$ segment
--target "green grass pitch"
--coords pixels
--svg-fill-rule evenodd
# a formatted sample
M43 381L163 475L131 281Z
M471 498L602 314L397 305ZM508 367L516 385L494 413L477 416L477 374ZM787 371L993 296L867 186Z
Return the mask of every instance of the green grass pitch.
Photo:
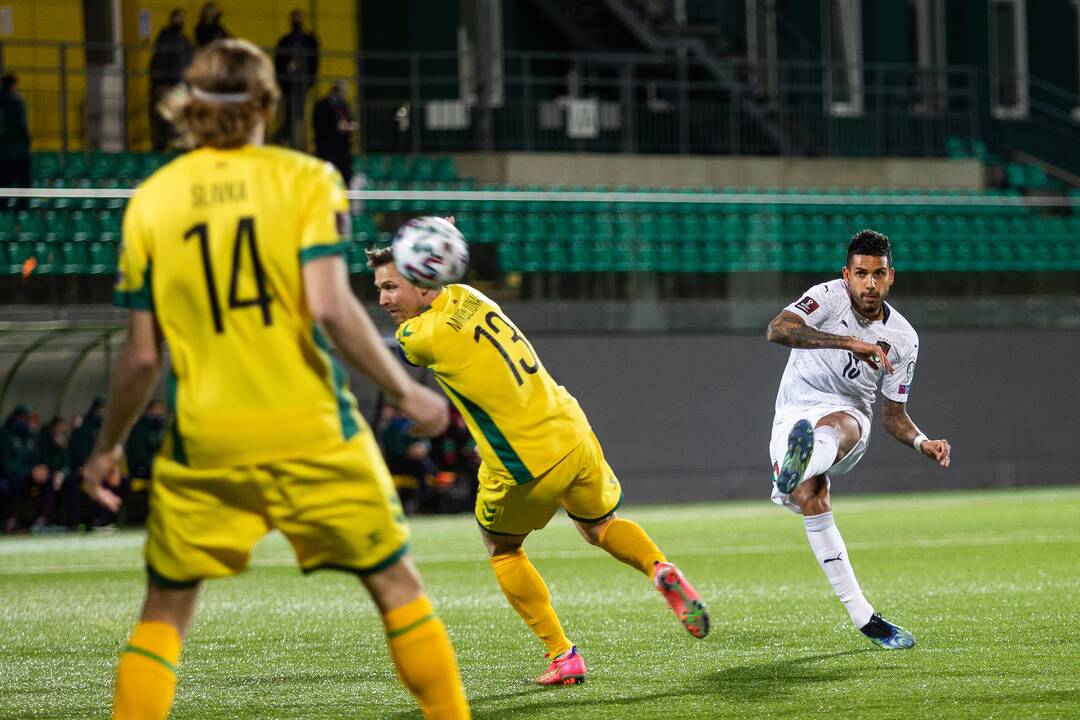
M543 690L528 681L544 669L543 649L501 597L469 516L414 520L413 553L458 650L467 690L477 718L1034 718L1080 718L1080 488L836 498L836 516L864 590L878 609L916 634L919 644L913 651L889 652L874 647L852 628L807 547L800 519L766 501L626 508L623 516L638 520L703 593L713 616L712 635L700 642L685 633L643 576L584 543L564 517L531 538L525 547L551 588L556 607L591 669L586 685ZM392 675L378 617L355 579L332 571L302 578L282 537L273 534L256 549L252 569L238 578L208 583L183 658L173 718L411 718L419 715ZM107 718L116 656L135 620L142 593L141 532L123 532L108 536L48 536L0 540L0 718Z

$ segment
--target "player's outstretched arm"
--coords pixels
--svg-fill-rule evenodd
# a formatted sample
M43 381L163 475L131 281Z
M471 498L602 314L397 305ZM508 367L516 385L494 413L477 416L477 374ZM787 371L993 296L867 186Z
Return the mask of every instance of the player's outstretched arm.
M345 263L341 256L328 256L308 261L302 268L307 303L314 319L321 326L345 360L372 379L404 413L414 420L419 432L426 435L439 435L449 424L448 406L444 398L412 379L401 364L386 348L373 322L352 292Z
M883 408L883 423L886 428L887 432L903 444L914 447L927 457L938 462L942 468L946 468L950 465L951 447L947 439L929 440L917 427L907 413L906 403L896 401L885 398Z
M162 338L152 311L132 310L129 315L127 336L113 365L105 415L101 432L93 452L83 468L83 477L87 494L94 500L114 512L120 507L120 499L107 485L116 486L119 480L118 467L123 455L123 443L135 422L150 398L159 380L162 363Z
M874 369L878 369L878 363L883 363L888 373L892 374L893 368L886 354L876 345L859 341L854 338L832 334L807 326L801 317L787 310L782 310L770 323L767 330L767 341L792 348L805 349L840 349L849 351Z

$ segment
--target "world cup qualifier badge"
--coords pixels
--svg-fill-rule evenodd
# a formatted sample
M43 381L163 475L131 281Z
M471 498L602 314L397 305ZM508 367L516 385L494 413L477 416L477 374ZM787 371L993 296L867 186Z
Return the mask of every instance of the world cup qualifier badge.
M795 304L795 307L803 312L804 314L809 315L815 311L820 307L819 303L812 297L808 295Z

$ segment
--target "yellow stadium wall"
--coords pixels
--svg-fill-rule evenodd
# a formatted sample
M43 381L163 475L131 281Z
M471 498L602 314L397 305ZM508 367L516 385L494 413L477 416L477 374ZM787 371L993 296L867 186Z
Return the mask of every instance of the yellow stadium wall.
M61 98L61 60L59 46L63 43L81 44L83 39L83 13L81 0L0 0L0 7L10 7L12 18L12 34L0 38L3 48L3 64L5 69L16 73L19 79L18 88L28 105L28 118L33 150L55 150L61 147L62 111L66 111L69 138L73 139L69 149L80 149L85 130L85 55L80 45L66 47L65 59L67 69L66 108ZM30 42L52 44L48 46L29 46Z
M232 36L250 40L266 50L271 55L278 40L289 30L288 15L295 7L303 10L307 17L307 27L314 31L320 42L321 54L319 75L323 79L309 95L307 117L315 100L327 91L331 79L338 77L352 78L355 73L354 57L358 49L356 0L319 0L315 2L291 0L234 0L217 3L222 10L222 23ZM128 56L128 139L133 150L149 150L149 82L146 74L152 52L153 39L167 22L170 12L178 6L187 12L185 31L194 44L194 29L202 2L180 2L164 0L145 0L141 2L124 2L123 35L125 43L138 48ZM151 30L150 39L139 39L139 15L141 10L149 10Z

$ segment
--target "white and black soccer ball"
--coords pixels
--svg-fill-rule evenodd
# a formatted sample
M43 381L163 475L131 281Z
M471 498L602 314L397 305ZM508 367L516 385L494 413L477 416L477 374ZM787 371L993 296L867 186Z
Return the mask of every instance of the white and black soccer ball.
M411 219L399 228L393 239L393 254L396 268L411 284L427 288L439 287L462 280L468 264L469 254L467 242L458 228L445 218L429 216Z

